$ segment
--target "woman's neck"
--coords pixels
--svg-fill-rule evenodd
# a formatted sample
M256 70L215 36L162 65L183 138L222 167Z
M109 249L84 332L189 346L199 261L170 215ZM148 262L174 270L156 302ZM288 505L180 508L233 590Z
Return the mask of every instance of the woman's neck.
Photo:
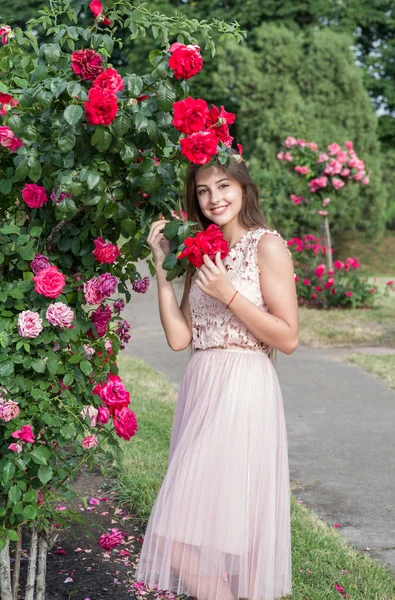
M221 229L225 239L227 240L229 248L231 248L247 233L248 229L239 224L235 225L231 223L227 225L224 225Z

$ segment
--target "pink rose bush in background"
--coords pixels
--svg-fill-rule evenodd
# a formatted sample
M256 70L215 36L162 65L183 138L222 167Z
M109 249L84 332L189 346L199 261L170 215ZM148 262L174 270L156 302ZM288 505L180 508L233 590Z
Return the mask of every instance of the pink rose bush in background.
M295 237L287 241L293 255L295 268L295 278L299 304L319 308L342 307L350 307L357 308L373 306L377 290L369 283L368 279L360 275L360 263L356 257L348 257L344 262L336 259L333 263L333 269L328 269L327 265L323 262L329 250L325 244L325 238L320 239L312 234L307 234L301 238Z

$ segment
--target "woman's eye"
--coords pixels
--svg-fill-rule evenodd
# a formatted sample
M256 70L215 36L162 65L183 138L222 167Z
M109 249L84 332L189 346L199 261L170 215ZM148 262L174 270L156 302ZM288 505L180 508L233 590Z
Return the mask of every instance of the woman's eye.
M205 189L201 190L199 190L198 194L201 195L204 193L206 193L207 190Z
M229 187L229 184L221 184L220 188L221 187Z

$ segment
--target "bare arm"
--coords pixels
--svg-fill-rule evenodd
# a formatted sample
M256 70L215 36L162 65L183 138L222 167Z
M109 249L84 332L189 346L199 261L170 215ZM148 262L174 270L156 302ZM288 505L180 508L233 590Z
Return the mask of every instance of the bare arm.
M298 344L298 307L293 265L292 261L282 240L275 235L265 234L258 243L258 264L260 268L260 281L262 293L269 311L264 312L239 293L234 299L229 308L257 338L266 344L287 354L293 353Z
M159 314L168 344L172 350L179 351L188 347L191 342L192 337L191 326L187 319L189 308L188 302L184 303L183 310L179 307L172 282L166 280L167 271L162 268L162 263L168 252L168 242L164 237L162 231L167 221L161 220L153 223L148 237L147 241L153 253L156 270L156 274L158 293Z

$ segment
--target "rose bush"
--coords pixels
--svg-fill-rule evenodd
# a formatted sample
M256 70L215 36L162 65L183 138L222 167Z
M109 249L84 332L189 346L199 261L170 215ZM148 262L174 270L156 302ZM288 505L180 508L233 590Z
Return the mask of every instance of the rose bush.
M343 262L336 259L333 263L333 269L328 269L326 264L322 262L329 251L325 243L325 238L320 239L312 234L308 234L300 238L293 238L287 241L294 258L295 277L299 303L306 306L318 308L344 307L353 308L373 307L377 294L377 289L373 287L366 277L361 275L359 260L351 256Z
M3 30L4 45L0 48L0 92L3 96L0 132L0 303L0 387L0 565L7 597L8 541L16 541L22 524L28 524L43 537L50 531L55 515L53 501L61 493L69 494L67 482L84 462L97 461L97 453L108 454L103 448L116 444L117 436L127 440L139 430L132 402L118 375L116 356L130 338L130 326L119 314L135 292L144 293L150 283L140 277L135 263L151 253L145 241L151 221L161 213L169 217L179 203L178 165L181 159L179 132L172 124L174 103L189 96L186 80L200 71L202 61L195 34L213 51L213 26L179 17L167 18L126 0L108 12L98 0L91 1L92 23L85 28L79 24L79 9L74 11L66 1L44 9L26 30ZM151 73L120 75L110 61L120 28L126 28L133 38L151 31L161 48L150 52ZM177 262L176 255L191 230L189 221L173 219L166 231L172 247L168 262L169 280L185 271L186 261ZM223 37L240 37L237 27L215 23ZM169 48L169 40L181 33L192 43L188 46L177 42ZM208 133L214 137L209 154L222 153L218 135ZM40 28L45 38L44 44L38 46L35 33ZM148 260L152 274L155 266Z

